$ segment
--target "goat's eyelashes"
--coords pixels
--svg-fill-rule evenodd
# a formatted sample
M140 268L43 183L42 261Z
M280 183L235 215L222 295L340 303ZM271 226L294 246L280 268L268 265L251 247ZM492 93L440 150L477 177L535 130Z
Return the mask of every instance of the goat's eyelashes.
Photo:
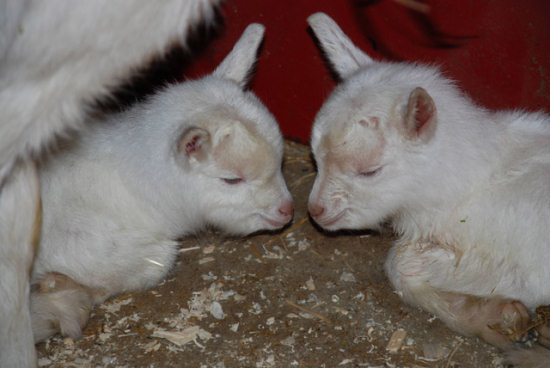
M382 167L379 167L374 169L362 172L359 172L359 176L364 177L372 177L378 174L382 169Z
M244 181L244 179L240 178L221 178L221 180L227 184L231 185L235 185L240 183Z

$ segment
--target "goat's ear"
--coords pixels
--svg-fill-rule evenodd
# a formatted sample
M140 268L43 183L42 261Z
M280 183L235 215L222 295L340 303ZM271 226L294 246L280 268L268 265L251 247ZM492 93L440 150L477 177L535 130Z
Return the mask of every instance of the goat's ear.
M244 89L247 85L249 76L257 59L258 49L263 38L265 28L263 25L254 23L248 26L229 54L225 58L212 74L216 76L233 81L240 85Z
M362 67L375 61L354 45L352 42L344 33L334 20L324 13L319 12L310 16L307 21L314 33L325 53L328 59L333 66L337 74L344 79Z
M436 123L436 107L432 98L425 89L417 86L410 94L408 99L407 108L404 120L406 135L412 139L419 139L426 142L432 137L435 131Z
M196 127L191 127L182 134L178 146L178 151L187 157L189 160L202 161L206 159L211 148L211 140L209 132L204 129Z

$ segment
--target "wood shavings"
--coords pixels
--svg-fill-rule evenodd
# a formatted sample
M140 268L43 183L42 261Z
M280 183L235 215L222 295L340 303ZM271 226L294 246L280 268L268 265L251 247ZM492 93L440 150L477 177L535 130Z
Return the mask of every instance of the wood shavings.
M314 317L313 315L307 312L299 312L299 317L301 317L305 319L313 319Z
M419 359L427 361L437 361L443 359L449 355L449 348L446 347L439 343L423 343L423 357L419 357Z
M256 363L256 368L263 368L274 367L275 365L275 358L274 354L268 354L267 357L263 358L262 358L257 362Z
M115 314L119 312L122 306L129 305L133 301L132 297L127 299L119 301L115 300L109 303L101 305L100 308L104 310L108 313Z
M449 355L446 363L445 368L449 368L453 364L452 359L455 354L463 343L463 340L459 340L459 341L455 346Z
M65 337L63 341L64 344L67 349L74 349L75 345L74 340L71 338L69 337Z
M165 267L165 265L155 260L149 258L145 258L147 261L157 266L161 267Z
M154 351L158 351L160 348L161 344L157 341L152 341L146 344L142 347L145 353L148 354Z
M286 303L291 306L301 311L311 315L330 325L332 324L330 320L326 317L321 314L314 311L308 308L299 305L289 300L286 300Z
M340 307L334 306L333 309L334 311L343 315L346 316L349 314L349 311L345 309Z
M338 365L341 366L353 363L354 359L345 359L341 361Z
M237 293L235 293L233 297L234 301L238 302L242 301L246 299L246 297Z
M50 359L43 357L38 360L38 366L40 367L44 367L48 366L52 364L52 361Z
M402 346L407 333L405 330L401 329L394 331L386 347L386 350L391 353L397 353Z
M306 239L301 239L303 240L298 241L297 246L298 244L298 251L296 252L301 252L306 250L310 248L311 247L311 243Z
M273 246L273 248L272 248L275 252L270 251L266 249L265 245L262 245L264 252L265 253L261 256L264 258L269 259L284 259L285 255L283 250L281 247L277 246Z
M110 332L103 332L98 335L98 338L99 342L103 344L112 337L112 333Z
M220 303L216 301L213 301L210 306L210 314L215 318L219 320L223 320L225 317L222 307Z
M198 334L199 338L205 342L211 339L212 338L212 334L209 332L203 329L199 329Z
M216 259L212 257L205 257L201 259L199 259L198 263L201 265L212 262Z
M248 310L251 314L257 315L261 313L262 313L262 308L260 304L258 303L253 303L252 306L253 307Z
M177 331L172 331L158 330L153 332L152 337L155 337L165 339L178 346L182 346L194 340L197 336L198 332L200 328L197 326L192 326L181 332Z
M291 347L293 348L296 341L294 337L292 336L290 336L280 341L281 344L285 346Z
M340 277L340 281L347 282L356 282L356 278L355 277L352 273L343 271Z
M205 274L201 275L202 280L207 281L213 281L217 280L218 277L214 275L210 270L208 273L209 274Z
M255 244L250 244L249 247L249 249L252 254L255 258L258 263L263 263L262 259L262 255Z
M214 252L216 248L214 245L210 245L208 246L203 248L202 252L204 253L202 254L210 254Z
M316 287L314 281L312 277L310 277L305 283L307 290L311 291L315 291L316 289Z
M292 234L291 237L292 237L294 231L300 228L309 221L309 219L306 215L306 217L304 217L299 220L295 221L295 223L290 226L291 227L286 230L285 230L281 236L286 234L288 237L288 234Z
M146 329L150 330L154 330L158 327L153 323L151 322L147 322L144 326Z
M198 292L193 292L191 298L188 302L188 309L181 309L181 317L185 320L193 317L201 320L209 313L217 319L223 319L225 316L223 309L219 301L227 300L227 299L237 294L232 290L226 291L222 290L222 284L218 282L210 284L209 288Z
M302 176L289 185L290 188L295 188L301 185L302 183L303 182L313 178L317 175L315 174L317 173L313 172Z
M183 253L191 251L200 249L202 247L197 246L193 246L193 247L184 248L180 248L179 251L181 253Z
M182 331L170 331L159 329L153 332L152 337L160 338L165 339L178 346L182 346L195 341L197 337L204 341L208 341L211 337L210 333L202 329L198 326L192 326L187 328Z
M151 290L150 293L156 297L159 298L157 297L161 297L163 296L154 290Z

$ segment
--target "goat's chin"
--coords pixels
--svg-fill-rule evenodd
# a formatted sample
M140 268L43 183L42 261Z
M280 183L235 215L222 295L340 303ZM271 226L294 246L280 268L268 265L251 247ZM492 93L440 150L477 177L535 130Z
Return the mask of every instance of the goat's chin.
M342 228L342 224L345 224L346 210L341 211L334 214L328 214L321 216L312 216L313 220L322 228L329 231L334 231L338 230Z
M267 219L261 216L250 216L250 217L229 223L219 224L213 226L218 229L226 235L238 237L239 236L245 236L265 231L275 231L284 227L289 221L280 221L277 219Z
M380 231L386 218L378 216L374 216L371 214L367 214L350 210L349 209L347 216L346 216L332 226L335 228L330 230L359 230L357 231L365 230Z

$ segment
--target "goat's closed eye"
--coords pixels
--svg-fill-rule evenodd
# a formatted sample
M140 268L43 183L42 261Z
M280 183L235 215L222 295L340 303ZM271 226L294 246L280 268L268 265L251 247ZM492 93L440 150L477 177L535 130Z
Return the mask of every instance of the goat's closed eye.
M365 171L359 172L359 176L364 177L372 177L379 173L381 171L382 167L382 166L378 167L377 168Z
M221 178L225 183L231 185L235 185L240 183L244 181L244 179L238 177L236 178Z

